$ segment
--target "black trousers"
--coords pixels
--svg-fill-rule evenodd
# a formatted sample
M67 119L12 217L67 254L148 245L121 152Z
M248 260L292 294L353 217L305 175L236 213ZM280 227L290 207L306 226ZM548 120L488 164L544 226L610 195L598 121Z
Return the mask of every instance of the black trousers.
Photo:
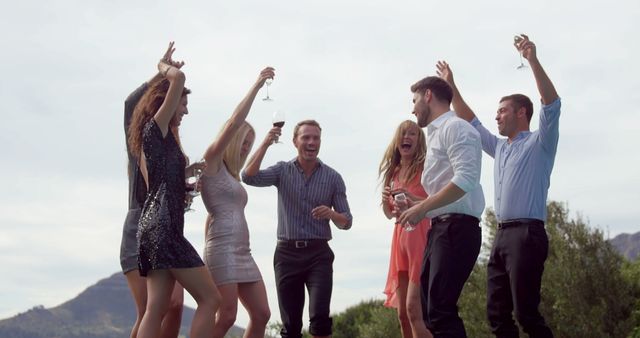
M324 336L332 334L332 319L329 315L333 281L333 268L334 254L326 240L311 240L309 241L279 241L274 256L274 268L280 313L283 326L281 333L282 338L300 338L303 324L302 319L305 300L305 286L309 294L309 313L310 323L309 330L312 335Z
M554 337L539 311L541 281L545 262L548 254L548 238L542 220L525 220L501 223L495 237L488 264L487 307L487 313L492 331L497 337L519 337L519 331L512 317L513 311L524 332L533 338L542 337Z
M421 292L423 316L426 325L436 338L445 337L466 337L463 321L458 314L457 304L461 291L475 264L480 251L481 241L481 232L478 218L461 214L447 214L432 218L432 227L428 235L428 240L423 262L421 277Z

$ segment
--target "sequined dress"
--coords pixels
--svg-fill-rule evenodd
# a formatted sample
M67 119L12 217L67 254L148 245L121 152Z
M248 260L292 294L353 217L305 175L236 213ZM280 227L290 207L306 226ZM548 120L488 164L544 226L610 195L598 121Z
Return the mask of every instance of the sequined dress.
M249 231L245 217L244 210L247 203L247 195L246 191L239 181L234 178L228 171L224 164L216 174L211 176L203 175L201 179L202 185L201 195L208 212L213 216L213 222L209 225L206 237L204 256L206 264L216 284L243 283L262 280L260 272L251 254L249 239Z
M147 197L144 204L139 224L137 236L139 248L138 264L141 276L146 276L149 270L197 267L204 264L197 252L183 235L184 223L185 178L184 173L186 162L181 150L170 130L164 138L160 129L153 119L144 126L143 133L143 146L148 174L149 186Z

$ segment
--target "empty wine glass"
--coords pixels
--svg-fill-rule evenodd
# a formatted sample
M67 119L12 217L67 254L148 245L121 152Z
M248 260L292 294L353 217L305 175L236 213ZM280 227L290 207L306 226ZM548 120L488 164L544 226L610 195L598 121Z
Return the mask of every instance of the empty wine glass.
M273 114L272 119L273 126L282 128L285 124L286 119L285 118L285 114L284 112L280 110L276 110ZM275 143L280 143L279 139L280 138L276 139Z
M517 66L518 71L527 67L523 62L523 60L522 51L517 51L519 52L520 60L520 65ZM517 48L517 44L521 42L524 39L520 36L515 34L514 39L514 44L516 44L516 48Z
M261 100L266 101L273 101L273 100L269 95L269 88L272 82L273 82L273 78L269 78L265 80L266 88L266 97L265 97Z

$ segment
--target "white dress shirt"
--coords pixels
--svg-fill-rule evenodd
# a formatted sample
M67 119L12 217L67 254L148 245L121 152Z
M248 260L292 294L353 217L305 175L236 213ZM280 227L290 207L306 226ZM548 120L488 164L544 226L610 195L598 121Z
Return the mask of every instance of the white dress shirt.
M480 219L485 206L485 202L480 182L482 147L479 133L473 126L466 121L457 117L453 111L449 111L433 121L426 127L427 141L427 150L422 179L422 183L429 196L436 194L451 182L464 191L465 195L456 201L443 207L429 211L426 216L430 218L449 213L454 213L470 215Z

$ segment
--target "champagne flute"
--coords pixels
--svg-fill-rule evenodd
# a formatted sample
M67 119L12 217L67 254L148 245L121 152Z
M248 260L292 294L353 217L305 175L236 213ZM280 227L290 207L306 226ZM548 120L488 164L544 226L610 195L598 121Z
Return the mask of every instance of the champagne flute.
M519 51L520 61L520 65L517 66L518 71L519 70L524 69L527 67L523 62L522 51ZM524 39L520 36L515 34L514 39L514 43L516 44L516 48L517 48L517 44L521 42Z
M398 193L394 195L394 200L397 202L404 202L402 207L400 211L403 212L407 210L408 209L407 198L405 194L401 192ZM404 225L404 230L408 232L415 230L415 226L408 222L407 222L405 226Z
M276 110L273 114L272 119L273 126L282 128L285 124L286 119L285 118L285 114L284 112L280 110ZM282 144L283 143L279 141L279 137L275 140L275 144L276 143Z
M266 101L273 101L273 100L269 95L269 88L272 82L273 82L273 78L269 78L265 80L266 88L266 97L265 97L261 100Z

